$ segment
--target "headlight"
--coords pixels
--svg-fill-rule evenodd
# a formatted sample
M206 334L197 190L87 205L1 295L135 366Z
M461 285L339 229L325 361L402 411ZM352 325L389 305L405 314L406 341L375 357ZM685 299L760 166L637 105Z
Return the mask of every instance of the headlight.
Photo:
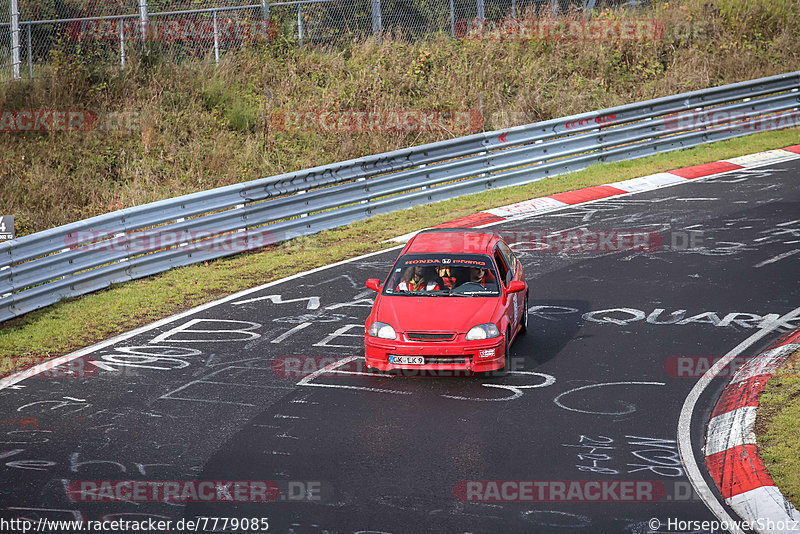
M466 340L478 340L499 337L500 333L495 324L489 323L473 327L468 332L466 336Z
M396 335L395 331L391 325L377 321L372 323L368 330L368 334L373 337L376 337L384 339L396 339Z

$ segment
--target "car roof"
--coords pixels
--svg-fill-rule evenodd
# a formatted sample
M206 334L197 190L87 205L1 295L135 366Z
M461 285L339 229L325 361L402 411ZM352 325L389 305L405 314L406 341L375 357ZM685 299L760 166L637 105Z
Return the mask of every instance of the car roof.
M442 228L422 231L412 238L404 249L403 253L459 253L490 254L494 243L501 237L493 231L464 228Z

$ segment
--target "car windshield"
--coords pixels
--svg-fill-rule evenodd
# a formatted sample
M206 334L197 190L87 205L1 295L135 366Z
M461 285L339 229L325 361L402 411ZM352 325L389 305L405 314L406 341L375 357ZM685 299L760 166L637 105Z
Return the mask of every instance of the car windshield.
M451 296L472 297L499 296L498 280L490 257L485 255L469 254L404 254L398 258L384 287L383 294L388 295L446 297Z

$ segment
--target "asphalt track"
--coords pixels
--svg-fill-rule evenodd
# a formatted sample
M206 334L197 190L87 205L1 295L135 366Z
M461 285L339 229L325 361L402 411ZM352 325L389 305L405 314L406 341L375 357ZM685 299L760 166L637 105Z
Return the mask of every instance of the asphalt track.
M0 391L1 518L112 519L220 517L269 518L269 532L460 532L623 533L669 532L667 519L711 520L716 518L700 500L693 498L677 452L676 431L682 403L698 378L677 378L669 359L678 356L720 357L764 325L800 306L800 254L800 164L795 159L766 168L740 170L653 191L594 202L494 226L515 244L531 287L529 334L512 345L515 372L499 377L446 378L361 375L357 360L333 364L328 372L305 377L286 376L286 362L302 362L308 372L321 360L301 358L330 356L333 362L362 355L363 324L373 295L363 287L367 277L384 277L398 253L397 249L300 276L200 310L110 344L68 364L81 377L36 376ZM276 502L75 502L67 496L68 480L193 480L275 480L283 490ZM651 481L664 489L656 501L465 502L463 482L487 480L572 481ZM663 246L644 252L526 252L531 232L582 228L597 231L657 231ZM703 435L711 406L728 378L719 378L700 397L692 424L692 439L701 468ZM752 356L796 322L781 325L744 353ZM648 526L652 517L663 521L660 530Z

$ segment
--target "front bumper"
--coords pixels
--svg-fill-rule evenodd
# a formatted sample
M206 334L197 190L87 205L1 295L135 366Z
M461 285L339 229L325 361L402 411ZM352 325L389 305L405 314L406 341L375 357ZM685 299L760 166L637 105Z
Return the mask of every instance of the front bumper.
M426 342L410 342L399 340L386 340L373 337L366 334L365 339L365 349L366 365L384 371L399 369L422 369L424 370L485 372L500 369L505 365L505 340L503 336L486 340L472 341ZM425 365L391 363L389 358L393 356L421 356L425 358Z

